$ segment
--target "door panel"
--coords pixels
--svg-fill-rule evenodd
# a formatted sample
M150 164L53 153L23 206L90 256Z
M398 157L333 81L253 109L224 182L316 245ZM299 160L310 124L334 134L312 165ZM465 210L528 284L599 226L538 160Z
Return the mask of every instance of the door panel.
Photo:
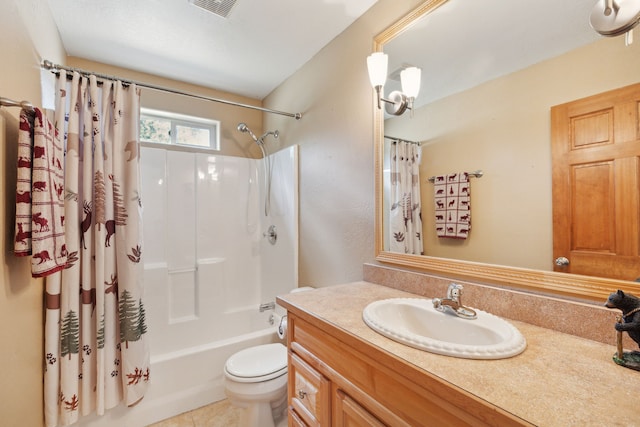
M613 117L611 109L600 111L589 114L579 115L571 119L572 135L572 148L575 149L590 147L600 144L612 143L613 137Z
M570 265L553 267L558 271L628 280L634 280L640 276L639 196L640 188L640 120L640 84L634 85L556 106L551 109L552 129L554 258L567 257Z
M572 176L572 201L571 210L573 214L571 251L584 250L602 252L615 253L615 224L613 216L614 211L613 162L600 162L592 164L583 164L574 166Z

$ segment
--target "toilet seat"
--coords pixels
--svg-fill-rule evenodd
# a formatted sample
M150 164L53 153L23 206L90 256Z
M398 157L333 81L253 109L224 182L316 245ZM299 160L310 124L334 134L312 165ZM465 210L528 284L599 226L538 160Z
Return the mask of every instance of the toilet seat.
M279 343L272 343L253 347L242 350L236 353L229 358L225 365L225 375L233 381L242 382L255 383L269 380L287 374L287 348L283 345Z

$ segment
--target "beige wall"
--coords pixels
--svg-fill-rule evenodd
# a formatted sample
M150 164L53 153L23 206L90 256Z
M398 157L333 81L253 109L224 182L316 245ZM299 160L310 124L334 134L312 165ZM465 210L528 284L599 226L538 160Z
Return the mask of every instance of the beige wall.
M625 47L623 38L601 40L572 52L435 102L416 111L414 118L403 117L386 121L385 126L391 135L423 142L423 161L421 167L425 254L429 255L546 270L552 270L552 232L550 122L550 106L639 82L640 44ZM472 229L467 240L439 239L435 236L433 188L426 180L429 176L482 169L486 175L471 181Z
M0 221L2 228L0 273L1 277L0 304L0 424L8 426L38 426L43 424L42 404L43 348L43 310L42 306L43 290L43 281L30 278L30 258L15 258L12 253L17 150L18 108L0 108L0 162L3 171L0 186ZM41 57L63 62L65 55L46 2L42 0L7 0L0 2L0 96L18 100L29 100L35 105L40 103L40 78L39 63Z
M362 279L362 263L374 260L374 184L373 161L373 96L367 73L366 58L371 52L373 37L422 2L415 0L379 0L366 14L354 23L265 99L265 107L304 112L304 117L298 121L269 115L264 118L267 128L278 128L281 132L281 143L285 145L300 144L300 237L299 270L300 285L323 286Z

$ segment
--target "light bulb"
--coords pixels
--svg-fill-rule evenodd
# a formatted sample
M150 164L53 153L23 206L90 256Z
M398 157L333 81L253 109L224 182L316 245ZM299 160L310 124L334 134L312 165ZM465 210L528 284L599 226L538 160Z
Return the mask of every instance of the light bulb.
M414 67L408 67L401 72L401 81L403 93L410 98L416 98L420 90L421 78L421 69Z
M378 86L384 86L387 76L388 59L388 55L381 52L375 52L370 55L367 59L367 63L369 75L370 80L371 84L374 88Z

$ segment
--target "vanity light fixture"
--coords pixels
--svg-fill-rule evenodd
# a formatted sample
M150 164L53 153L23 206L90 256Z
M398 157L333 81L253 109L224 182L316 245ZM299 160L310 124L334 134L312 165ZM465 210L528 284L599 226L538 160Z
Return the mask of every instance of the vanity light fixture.
M420 90L421 74L421 70L416 67L409 67L401 71L400 75L401 77L402 91L392 91L389 95L389 99L384 98L383 88L387 77L388 59L388 55L381 52L373 52L367 59L367 63L370 81L377 94L377 105L380 110L383 101L387 104L385 110L390 114L398 116L401 115L408 109L413 113L413 104Z
M640 21L640 0L598 0L594 7L590 16L590 24L595 31L604 36L614 37L625 34L625 41L627 46L633 42L633 28L637 26Z

